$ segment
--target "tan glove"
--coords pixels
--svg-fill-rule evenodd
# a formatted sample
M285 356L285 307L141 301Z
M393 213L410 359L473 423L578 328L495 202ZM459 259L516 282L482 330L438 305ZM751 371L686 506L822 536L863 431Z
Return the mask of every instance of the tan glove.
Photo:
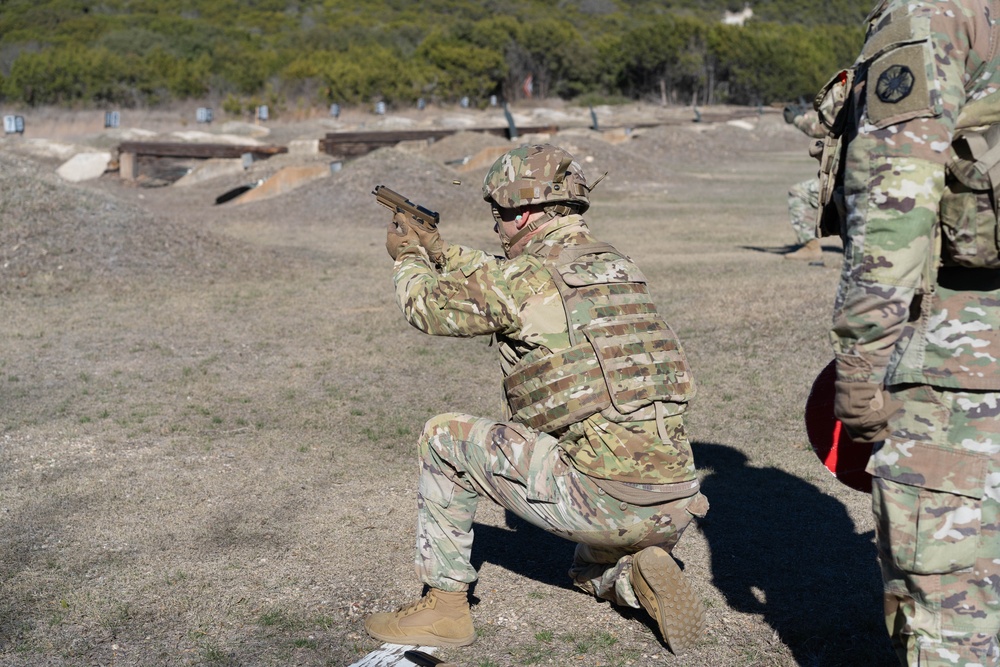
M419 244L428 252L428 256L435 265L442 266L444 263L444 243L438 230L428 231L418 225L410 225L405 214L397 212L394 216L393 223L398 227L407 227L413 230L419 240Z
M853 440L860 443L874 443L885 439L891 433L887 423L891 417L901 406L901 402L894 400L880 385L866 382L851 382L836 380L835 385L834 415L841 421Z
M404 222L398 225L395 221L389 223L387 228L386 243L386 249L391 258L395 260L408 248L418 249L420 246L420 240L415 230L409 225Z

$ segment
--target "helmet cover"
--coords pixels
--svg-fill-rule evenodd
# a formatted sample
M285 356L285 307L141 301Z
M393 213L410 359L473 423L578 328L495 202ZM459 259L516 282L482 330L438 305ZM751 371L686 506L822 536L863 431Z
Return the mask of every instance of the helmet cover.
M570 153L551 144L523 146L509 151L496 160L484 178L483 187L483 198L501 208L516 209L531 205L562 204L574 205L582 214L589 206L588 187L582 168Z

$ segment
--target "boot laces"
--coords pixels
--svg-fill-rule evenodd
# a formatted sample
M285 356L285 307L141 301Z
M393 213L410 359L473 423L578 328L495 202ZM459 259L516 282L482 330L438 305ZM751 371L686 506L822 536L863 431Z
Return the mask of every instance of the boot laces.
M428 595L399 607L398 613L405 615L418 612L433 607L433 602L431 596Z

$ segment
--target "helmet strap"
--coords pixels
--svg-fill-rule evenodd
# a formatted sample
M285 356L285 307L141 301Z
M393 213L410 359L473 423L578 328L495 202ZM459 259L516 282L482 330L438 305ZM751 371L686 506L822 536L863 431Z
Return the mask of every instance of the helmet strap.
M505 251L508 251L527 235L534 231L543 224L549 220L547 219L544 220L540 219L527 224L522 228L513 236L508 239L504 245Z
M576 207L561 204L544 207L542 216L521 228L515 235L505 241L501 238L501 243L505 252L509 257L509 251L521 240L558 216L564 216L573 214L577 212Z

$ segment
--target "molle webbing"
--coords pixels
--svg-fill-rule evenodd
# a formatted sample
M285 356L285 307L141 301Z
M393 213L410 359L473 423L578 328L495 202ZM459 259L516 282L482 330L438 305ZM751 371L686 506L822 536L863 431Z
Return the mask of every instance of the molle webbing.
M610 406L611 402L602 371L590 343L586 342L549 355L532 363L520 363L517 370L504 380L505 391L515 420L541 431L553 432L582 420Z
M515 419L538 430L552 432L600 412L612 420L627 420L630 414L657 401L685 402L694 394L690 372L677 338L667 324L658 314L645 285L645 279L634 264L607 243L568 247L555 246L547 261L563 302L569 328L571 347L537 358L525 357L505 380L505 389Z

